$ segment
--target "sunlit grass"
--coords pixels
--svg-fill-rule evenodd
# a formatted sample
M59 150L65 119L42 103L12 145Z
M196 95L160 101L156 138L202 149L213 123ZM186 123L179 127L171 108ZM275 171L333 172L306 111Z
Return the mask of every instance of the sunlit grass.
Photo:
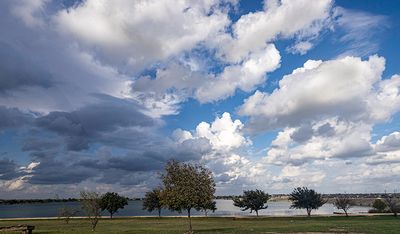
M400 233L400 218L396 218L392 216L358 216L356 217L313 217L309 218L305 217L278 217L242 218L212 217L202 218L193 218L193 226L195 233L255 233L278 232L336 232L345 233L349 232L364 233ZM101 219L96 229L96 233L184 233L187 229L188 224L186 218L168 218L127 218ZM23 224L35 225L34 233L92 233L89 220L85 219L74 219L68 224L60 220L35 220L13 221L0 221L0 226Z

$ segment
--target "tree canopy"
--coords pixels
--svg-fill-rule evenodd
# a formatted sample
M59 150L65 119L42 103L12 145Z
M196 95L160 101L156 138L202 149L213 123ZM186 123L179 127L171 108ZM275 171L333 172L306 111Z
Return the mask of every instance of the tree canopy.
M383 201L381 200L383 199L375 199L374 203L372 205L373 208L377 210L376 211L381 213L384 212L387 207L386 203Z
M160 188L156 188L151 191L147 192L145 195L143 203L143 209L148 211L151 212L154 210L157 210L158 212L159 218L161 215L161 210L163 206L162 204L161 195L162 191Z
M299 187L294 189L290 195L289 199L293 202L290 208L299 209L306 209L307 211L307 215L310 216L313 209L317 209L326 203L326 201L321 197L323 196L312 189L308 189L307 187Z
M168 162L165 169L165 173L162 177L164 188L162 195L163 204L165 204L170 210L174 210L180 212L184 210L187 211L189 222L189 232L192 232L191 219L191 210L193 209L200 210L208 204L212 202L214 198L215 188L215 183L211 171L204 167L198 164L180 163L174 160Z
M110 218L112 218L114 213L116 213L119 209L123 209L125 207L124 206L128 205L128 198L121 196L117 193L113 192L108 192L101 196L100 204L101 208L102 211L107 210L110 214Z
M266 193L264 191L260 190L256 189L258 190L252 190L244 191L242 196L236 197L233 198L234 204L234 206L240 207L242 211L250 210L250 214L251 213L255 210L257 217L258 215L258 211L262 209L267 209L268 205L265 205L270 198L270 196Z

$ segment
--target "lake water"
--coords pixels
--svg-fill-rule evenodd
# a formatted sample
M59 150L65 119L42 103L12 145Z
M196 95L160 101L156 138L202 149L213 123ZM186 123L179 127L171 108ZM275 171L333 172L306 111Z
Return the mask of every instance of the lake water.
M61 207L66 206L79 211L78 216L83 216L84 214L80 208L80 202L53 202L55 203L33 204L0 205L0 218L11 218L34 217L57 217ZM306 215L306 210L301 210L289 209L291 203L287 201L277 201L275 202L268 202L268 209L266 209L259 211L260 215L288 216L301 215ZM215 213L209 213L209 216L229 216L256 215L248 212L241 211L238 207L233 206L232 200L216 200L217 210ZM157 216L158 212L148 212L142 209L142 201L129 201L129 204L119 211L115 216ZM339 211L331 204L326 204L319 209L312 211L312 214L332 214ZM354 213L367 212L371 207L363 207L357 206L350 209L350 213ZM162 210L162 216L169 216L186 215L186 213L181 214L167 210ZM204 212L193 211L193 215L204 215ZM107 216L107 211L102 213Z

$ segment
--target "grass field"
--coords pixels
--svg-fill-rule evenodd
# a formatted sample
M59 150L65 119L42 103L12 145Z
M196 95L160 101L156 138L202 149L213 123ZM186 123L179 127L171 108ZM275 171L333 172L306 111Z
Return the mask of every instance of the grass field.
M270 233L279 232L283 233L292 232L320 232L343 233L400 233L400 217L396 218L392 216L358 216L356 217L313 217L309 218L305 217L282 217L248 218L229 218L223 217L193 218L193 228L196 233ZM156 218L126 218L104 219L100 220L95 233L185 233L188 224L186 218L169 218L165 217L160 219ZM28 224L36 227L33 233L93 233L90 228L89 220L85 219L72 219L68 225L59 220L46 220L0 221L0 226L5 226L21 224Z

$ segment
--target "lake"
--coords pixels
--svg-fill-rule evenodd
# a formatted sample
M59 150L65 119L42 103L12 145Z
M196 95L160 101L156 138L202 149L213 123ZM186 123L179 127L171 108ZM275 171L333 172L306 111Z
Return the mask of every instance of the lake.
M21 204L7 205L0 205L0 218L50 217L57 217L61 207L66 206L79 211L78 216L84 216L84 214L80 208L80 202L55 202L53 203ZM306 210L301 210L289 209L291 203L287 201L276 201L274 202L268 202L268 209L266 209L259 211L259 215L287 216L306 215ZM233 200L226 200L218 199L216 201L217 211L214 213L209 213L210 216L232 216L255 215L255 213L251 214L247 211L242 211L237 207L233 206ZM157 216L158 212L148 212L142 209L142 201L130 201L127 206L116 213L115 216ZM326 204L317 210L313 210L312 214L332 214L339 211L331 204ZM357 206L350 209L350 213L354 213L367 212L371 207L365 207ZM187 215L184 213L180 214L176 212L172 212L168 210L162 210L162 216L170 216ZM204 215L204 212L193 211L193 215ZM103 215L107 216L108 212L103 212Z

